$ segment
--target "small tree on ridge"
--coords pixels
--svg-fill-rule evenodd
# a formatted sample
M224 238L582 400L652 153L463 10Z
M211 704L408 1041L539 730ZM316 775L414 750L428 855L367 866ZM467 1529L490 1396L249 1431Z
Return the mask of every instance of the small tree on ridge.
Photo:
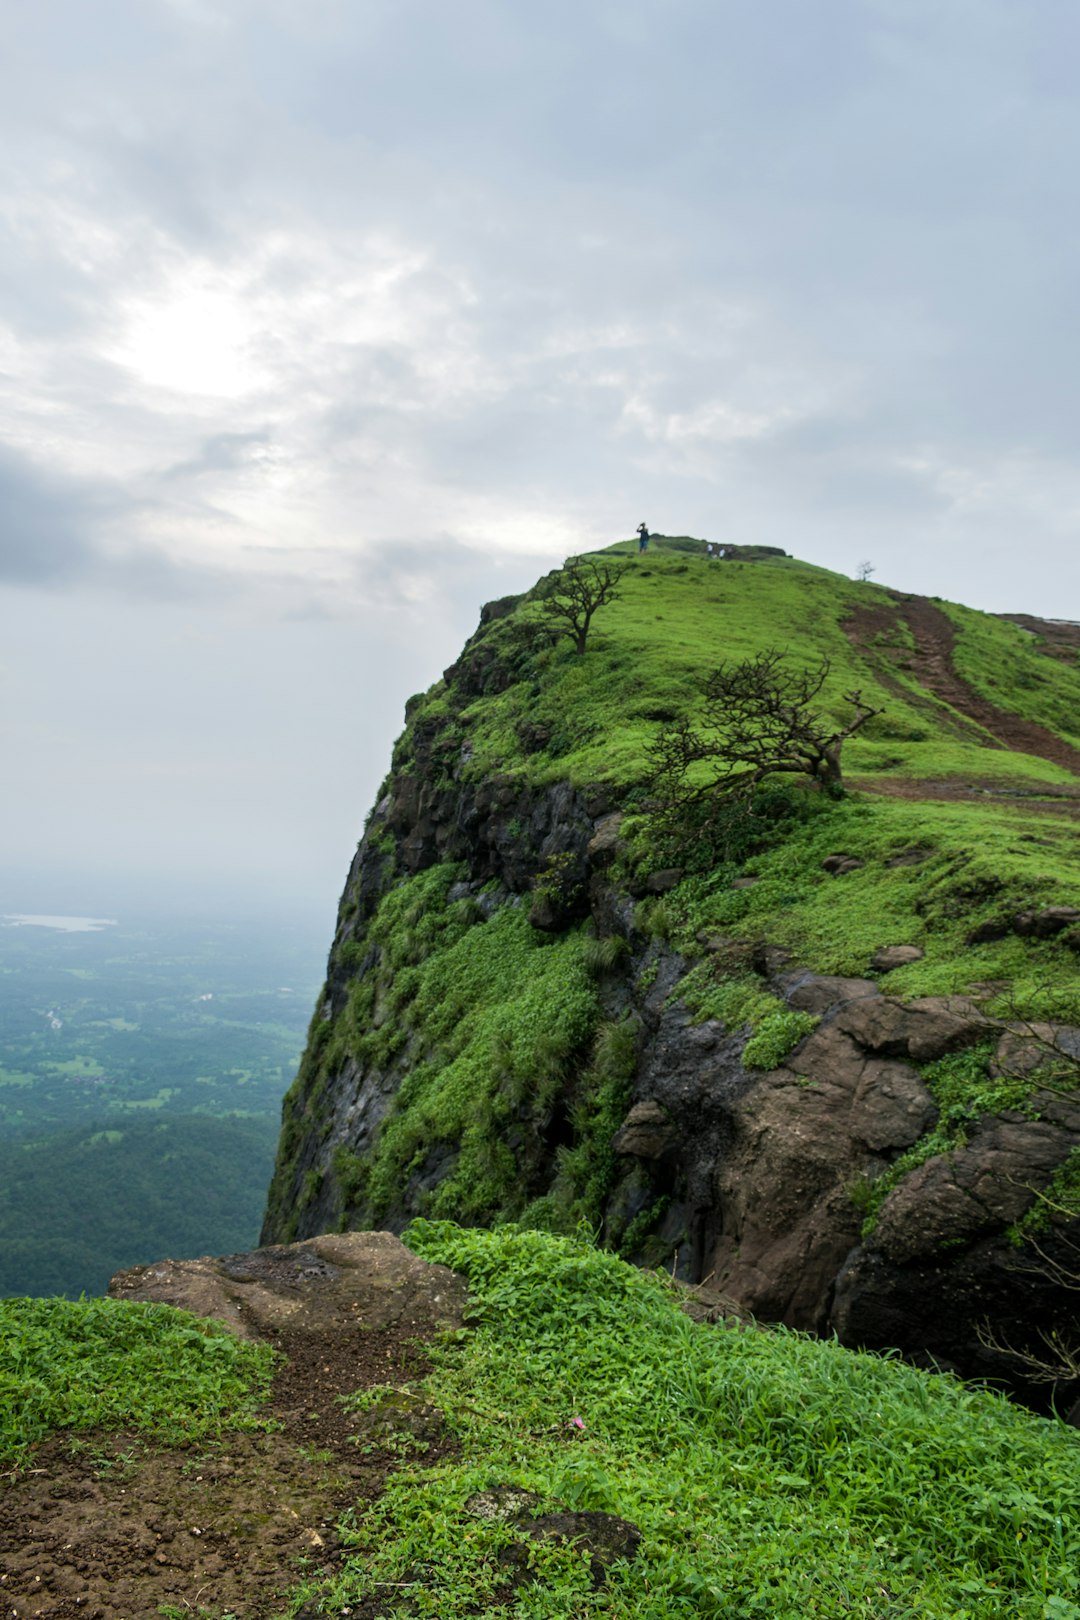
M747 796L770 775L804 775L833 794L842 791L841 752L845 740L881 710L866 703L857 689L843 695L855 711L847 725L836 727L831 718L812 705L831 671L827 658L808 671L787 669L782 652L769 650L742 661L720 665L704 684L705 714L700 722L685 718L664 731L652 746L652 787L660 802L660 818L672 827L711 800L718 805L740 795ZM703 763L714 768L705 782L694 768Z
M619 584L629 565L624 562L601 561L590 558L573 557L567 562L557 576L543 602L543 611L552 620L555 633L569 635L579 656L584 653L593 616L599 608L617 597Z

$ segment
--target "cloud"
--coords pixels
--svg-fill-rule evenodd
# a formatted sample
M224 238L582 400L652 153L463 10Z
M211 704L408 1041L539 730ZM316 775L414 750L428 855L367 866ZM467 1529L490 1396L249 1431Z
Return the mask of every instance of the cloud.
M492 561L506 549L542 560L627 529L629 512L669 512L665 527L770 526L770 540L832 562L856 519L897 538L928 521L962 524L959 504L936 468L1011 466L1080 500L1071 442L1080 359L1075 306L1080 236L1072 165L1080 112L1063 94L1047 29L1067 48L1079 27L1055 0L1045 28L1001 0L941 7L782 0L770 11L694 0L663 12L650 0L571 13L568 3L521 13L469 0L451 16L432 0L391 7L175 0L154 10L106 0L107 27L72 0L49 0L19 33L0 119L8 160L0 159L0 434L27 451L40 475L10 570L71 589L84 580L152 590L227 576L238 593L299 587L333 613L362 608L366 589L414 601L418 578L402 547L427 548L435 575L443 535ZM1046 519L1028 542L1055 556L1060 534Z
M70 485L61 490L42 472L8 449L0 447L0 580L17 585L66 585L85 578L96 566L96 550L88 532L107 517L110 503L102 491Z

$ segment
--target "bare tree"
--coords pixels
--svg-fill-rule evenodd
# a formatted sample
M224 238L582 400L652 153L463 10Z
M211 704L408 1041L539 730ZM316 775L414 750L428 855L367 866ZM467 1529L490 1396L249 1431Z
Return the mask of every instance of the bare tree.
M552 620L555 634L565 634L571 638L579 655L584 653L592 619L598 609L618 596L620 582L630 565L625 562L610 562L587 558L576 557L570 559L559 573L543 602L543 611Z
M1080 1293L1080 1198L1074 1190L1076 1174L1080 1172L1080 1148L1076 1148L1062 1163L1047 1187L1021 1183L1032 1196L1032 1205L1019 1230L1024 1240L1011 1267L1018 1275L1030 1277L1064 1293ZM999 1053L998 1062L1003 1076L1029 1082L1033 1087L1030 1102L1041 1118L1040 1101L1080 1104L1080 1031L1064 1021L1027 1018L1014 1009L1009 1028L1010 1042ZM1035 1329L1019 1343L987 1320L976 1330L984 1347L1011 1360L1031 1384L1072 1385L1080 1380L1080 1322L1074 1314L1072 1320Z
M705 715L700 722L685 718L664 731L653 745L651 784L660 801L662 818L670 825L708 801L719 803L750 792L768 776L789 774L805 776L834 794L842 789L841 752L845 740L881 710L866 703L857 689L843 695L855 712L848 724L836 728L830 718L812 705L831 671L827 658L809 671L786 669L782 652L770 650L740 662L722 664L704 683ZM704 763L714 768L705 782L696 767Z
M857 578L860 582L867 582L876 571L875 567L870 561L863 561L858 565Z
M1060 1202L1048 1192L1031 1187L1037 1210L1052 1228L1055 1241L1053 1247L1042 1234L1024 1232L1024 1246L1012 1269L1065 1292L1080 1292L1080 1244L1075 1235L1080 1214L1074 1204ZM1031 1383L1070 1384L1080 1380L1080 1326L1075 1319L1069 1323L1035 1329L1035 1337L1019 1344L986 1319L976 1331L984 1347L1013 1361Z

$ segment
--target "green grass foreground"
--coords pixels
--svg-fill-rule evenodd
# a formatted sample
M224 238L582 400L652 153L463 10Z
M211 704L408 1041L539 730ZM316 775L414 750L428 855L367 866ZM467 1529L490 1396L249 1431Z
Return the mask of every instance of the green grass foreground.
M12 1298L0 1301L0 1464L23 1462L33 1446L55 1430L133 1429L163 1444L178 1444L231 1428L263 1426L257 1408L267 1395L275 1354L267 1345L237 1340L222 1325L161 1305L97 1299L78 1300Z
M1076 1620L1080 1613L1080 1439L1073 1431L946 1378L788 1333L710 1328L691 1322L663 1281L575 1240L511 1228L489 1232L418 1220L407 1236L416 1253L466 1274L476 1302L479 1324L445 1343L425 1389L461 1439L461 1458L431 1468L406 1468L349 1535L355 1552L332 1586L306 1589L333 1615L370 1600L379 1616L580 1617L602 1614L636 1620L682 1617L870 1617L880 1620ZM539 1545L531 1550L534 1580L509 1596L498 1552L515 1538L512 1526L472 1516L465 1506L472 1492L508 1484L539 1494L539 1512L596 1510L628 1518L643 1532L637 1559L616 1567L605 1588L592 1590L587 1558L569 1546Z

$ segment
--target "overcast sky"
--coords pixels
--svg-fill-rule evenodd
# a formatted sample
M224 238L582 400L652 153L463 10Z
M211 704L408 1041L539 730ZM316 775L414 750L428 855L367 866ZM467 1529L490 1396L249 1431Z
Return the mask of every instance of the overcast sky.
M658 531L773 545L848 574L870 560L879 581L988 607L1080 618L1080 325L1079 9L1059 0L337 0L0 0L0 734L5 867L72 883L148 877L308 897L329 916L408 695L439 676L488 598L523 587L570 552L628 535L643 517Z

